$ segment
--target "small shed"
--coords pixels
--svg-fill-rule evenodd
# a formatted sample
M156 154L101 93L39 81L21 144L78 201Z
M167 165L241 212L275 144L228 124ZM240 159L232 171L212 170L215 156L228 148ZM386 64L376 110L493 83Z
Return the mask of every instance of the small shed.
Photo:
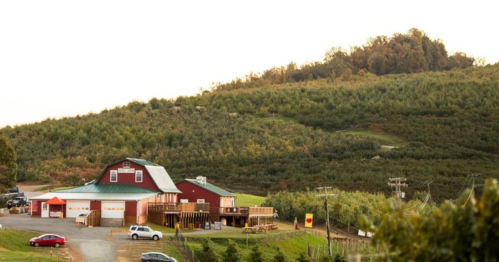
M49 209L49 217L57 217L61 218L65 217L64 210L64 205L67 203L63 200L62 200L55 196L55 197L52 198L45 202L48 205Z

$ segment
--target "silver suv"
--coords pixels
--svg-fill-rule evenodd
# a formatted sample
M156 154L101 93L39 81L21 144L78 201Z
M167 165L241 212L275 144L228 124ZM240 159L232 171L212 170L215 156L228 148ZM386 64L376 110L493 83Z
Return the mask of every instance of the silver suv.
M149 238L154 240L158 240L162 238L162 232L152 230L151 228L147 226L133 225L129 228L128 232L128 236L135 240L139 238Z

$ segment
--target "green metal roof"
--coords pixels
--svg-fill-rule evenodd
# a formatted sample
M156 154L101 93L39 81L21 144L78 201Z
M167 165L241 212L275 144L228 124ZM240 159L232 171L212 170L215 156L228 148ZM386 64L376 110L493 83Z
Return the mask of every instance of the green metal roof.
M142 159L130 158L126 158L126 160L130 161L143 166L159 166L158 164ZM113 164L115 164L122 161L123 160L119 161L118 161Z
M235 195L227 191L209 183L203 184L199 183L196 179L185 179L185 181L189 182L199 187L203 188L220 196L233 197L235 197Z
M156 193L153 191L143 188L127 184L90 184L84 186L68 189L52 191L58 193L126 193L130 194L145 193Z

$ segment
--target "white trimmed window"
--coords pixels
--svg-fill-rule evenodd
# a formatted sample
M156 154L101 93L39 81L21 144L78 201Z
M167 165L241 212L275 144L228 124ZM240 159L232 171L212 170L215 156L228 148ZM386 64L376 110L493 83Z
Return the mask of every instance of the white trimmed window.
M135 182L142 183L143 181L143 174L142 170L137 170L135 173Z
M118 175L117 170L111 170L110 173L110 182L118 182Z
M126 161L124 162L123 163L123 168L130 168L130 162Z
M197 203L200 204L204 204L205 203L205 199L197 199Z

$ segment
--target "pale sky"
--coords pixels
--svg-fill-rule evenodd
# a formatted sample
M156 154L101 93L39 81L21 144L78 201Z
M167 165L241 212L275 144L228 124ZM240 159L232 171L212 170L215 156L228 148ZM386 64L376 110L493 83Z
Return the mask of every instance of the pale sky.
M307 62L322 61L327 50L339 46L347 50L351 47L364 45L368 38L383 35L390 37L395 33L405 33L413 27L423 31L433 40L441 38L450 55L458 50L476 58L484 58L490 65L499 62L499 4L494 1L443 1L433 0L405 1L401 0L313 1L234 0L230 1L196 0L192 1L125 1L88 0L80 1L29 1L0 1L0 127L38 122L50 118L69 117L99 112L136 101L146 102L153 98L174 98L180 95L189 96L199 93L200 88L208 88L212 82L229 82L237 77L243 77L251 71L258 73L275 66L284 66L293 61L299 65Z

